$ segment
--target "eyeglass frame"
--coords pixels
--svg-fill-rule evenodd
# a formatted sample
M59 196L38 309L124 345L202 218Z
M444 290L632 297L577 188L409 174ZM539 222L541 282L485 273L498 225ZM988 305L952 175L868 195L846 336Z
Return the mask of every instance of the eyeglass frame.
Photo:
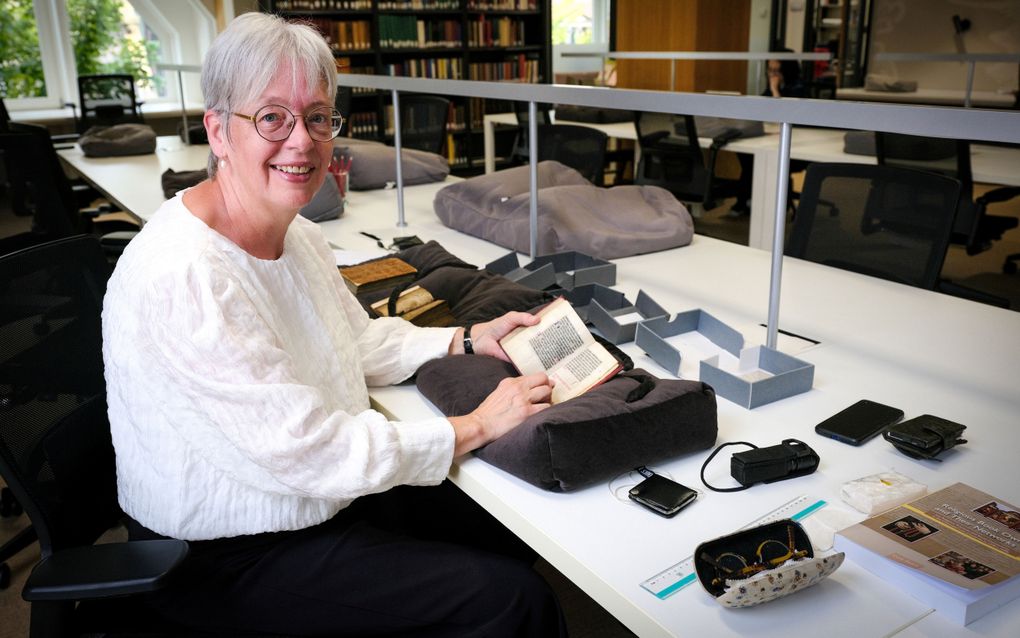
M282 105L276 104L266 104L255 111L254 115L248 115L236 112L231 112L231 115L250 121L253 125L258 135L263 139L270 142L282 142L288 140L295 129L295 125L298 118L290 109ZM345 119L338 109L332 107L322 106L314 109L308 114L303 114L301 119L303 120L306 131L311 139L316 142L325 143L330 142L336 138L342 130ZM287 112L291 117L294 123L290 127L286 135L280 139L269 139L262 133L257 124L256 117L264 110L271 107L279 108ZM312 113L328 109L332 118L339 118L339 124L328 139L320 140L313 137L307 122L307 117Z

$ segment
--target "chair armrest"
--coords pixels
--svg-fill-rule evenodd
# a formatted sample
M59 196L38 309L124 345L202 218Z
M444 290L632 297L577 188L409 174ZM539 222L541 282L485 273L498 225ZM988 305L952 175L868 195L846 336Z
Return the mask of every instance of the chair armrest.
M1010 308L1010 303L1008 299L967 286L961 285L948 280L942 279L937 284L937 290L942 293L968 300L987 304L1006 309Z
M27 601L51 601L97 599L153 591L163 586L168 575L181 563L188 553L188 545L185 541L169 539L105 544L71 548L57 552L39 562L33 569L23 589L22 596Z
M985 205L993 203L997 203L1007 201L1020 195L1020 187L1001 187L989 191L976 199L977 203Z

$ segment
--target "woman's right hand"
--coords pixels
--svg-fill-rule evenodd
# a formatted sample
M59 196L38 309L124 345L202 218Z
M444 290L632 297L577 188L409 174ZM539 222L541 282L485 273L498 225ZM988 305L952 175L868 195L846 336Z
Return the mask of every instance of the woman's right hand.
M456 437L454 455L459 456L484 445L510 431L526 419L550 406L552 385L546 374L541 372L528 375L503 379L494 391L488 395L474 411L467 415L448 419L454 427Z

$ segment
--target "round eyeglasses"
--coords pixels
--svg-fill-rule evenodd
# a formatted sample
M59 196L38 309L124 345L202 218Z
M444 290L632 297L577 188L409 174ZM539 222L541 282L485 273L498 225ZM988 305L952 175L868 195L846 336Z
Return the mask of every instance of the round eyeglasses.
M261 108L252 116L234 112L232 114L252 122L260 136L268 141L277 142L287 140L294 129L296 121L295 115L288 108L278 105L268 105ZM319 107L303 116L305 127L311 139L320 142L329 142L339 134L344 120L343 116L335 109L327 107Z

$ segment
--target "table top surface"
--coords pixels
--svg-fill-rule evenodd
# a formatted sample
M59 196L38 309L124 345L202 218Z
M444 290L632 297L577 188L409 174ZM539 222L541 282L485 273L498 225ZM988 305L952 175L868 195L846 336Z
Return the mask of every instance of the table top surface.
M707 454L693 454L654 467L702 493L696 503L672 520L657 517L613 493L605 482L567 495L543 491L469 456L455 462L450 478L639 636L724 635L787 636L791 626L819 628L834 636L888 635L931 636L1013 636L1020 619L1020 602L1015 601L963 629L849 561L827 581L796 596L750 610L724 611L696 583L662 601L640 587L640 582L690 556L697 543L726 534L804 494L830 503L805 521L810 533L825 537L825 528L864 518L839 501L839 486L846 481L892 468L936 489L960 480L1015 504L1020 501L1016 455L1020 447L1018 375L1020 368L1020 314L790 258L784 260L779 327L821 342L794 355L816 366L812 390L750 411L719 398L719 441L747 441L766 446L791 437L808 442L823 459L815 474L730 495L702 490L698 471ZM672 313L700 307L742 332L749 345L765 342L761 324L768 313L769 253L696 235L688 247L617 260L617 288L633 301L641 289ZM319 225L332 243L350 250L368 250L375 246L359 230L385 238L413 234L437 241L464 260L481 266L509 251L442 226L432 211L432 199L445 182L405 188L407 227L396 226L396 190L351 192L343 218ZM911 417L929 413L966 424L969 443L949 453L942 463L912 461L878 438L856 449L814 434L813 425L862 397L896 406ZM102 159L90 179L110 179L104 186L141 210L154 211L163 200L157 177L165 168L192 169L204 166L206 147L164 148L151 157ZM410 384L372 390L373 403L395 418L414 419L438 413ZM632 344L622 346L638 365L663 378L671 376ZM724 486L729 481L724 462L712 465L708 479ZM79 165L68 150L61 153L74 166Z
M605 482L567 495L542 491L474 458L461 459L452 470L452 479L639 635L786 635L794 618L805 626L830 628L834 635L884 635L911 624L909 635L1010 635L1020 617L1018 601L963 628L929 612L928 608L849 561L818 590L744 614L722 610L695 584L662 601L640 588L639 583L691 554L697 543L728 533L802 494L829 501L825 509L804 521L810 530L864 518L839 501L839 487L845 481L892 468L936 488L961 480L1014 503L1020 501L1014 455L1020 448L1020 432L1013 426L1020 404L1015 382L1020 368L1020 314L797 260L785 258L780 327L821 342L795 355L817 366L811 391L749 411L719 398L719 442L743 440L766 446L792 436L810 444L823 459L819 471L808 477L757 487L738 494L716 494L702 489L698 470L708 453L688 456L655 467L702 492L697 502L674 519L661 519L614 495ZM689 247L617 260L619 289L632 301L642 289L672 313L700 307L740 330L750 344L765 342L761 324L767 316L769 253L696 235ZM928 413L967 424L969 442L937 464L908 460L879 438L855 448L815 435L813 425L862 397L900 407L908 418ZM441 185L414 186L407 190L408 227L396 228L392 190L371 193L372 200L353 201L342 219L321 224L332 242L358 251L374 244L356 233L364 230L380 236L414 234L437 241L469 262L481 265L506 254L508 250L444 227L431 212L431 200ZM375 402L397 418L411 419L438 413L412 386L372 389ZM636 364L663 378L671 376L631 343L623 346ZM717 484L727 484L724 461L708 476Z

